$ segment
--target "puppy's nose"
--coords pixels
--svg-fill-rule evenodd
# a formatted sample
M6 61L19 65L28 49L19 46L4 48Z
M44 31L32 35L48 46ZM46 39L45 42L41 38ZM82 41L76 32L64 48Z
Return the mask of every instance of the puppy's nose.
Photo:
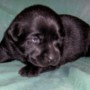
M53 55L49 55L48 58L49 62L51 62L55 59Z
M53 56L51 56L47 57L51 60L53 60Z

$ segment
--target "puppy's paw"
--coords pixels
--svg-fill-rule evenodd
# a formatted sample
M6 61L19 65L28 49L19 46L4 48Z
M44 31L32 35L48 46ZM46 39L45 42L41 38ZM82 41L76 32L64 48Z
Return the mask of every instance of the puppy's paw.
M22 68L21 69L19 72L21 75L22 76L32 77L33 76L38 76L39 72L40 74L41 69L37 67L30 67L26 66Z

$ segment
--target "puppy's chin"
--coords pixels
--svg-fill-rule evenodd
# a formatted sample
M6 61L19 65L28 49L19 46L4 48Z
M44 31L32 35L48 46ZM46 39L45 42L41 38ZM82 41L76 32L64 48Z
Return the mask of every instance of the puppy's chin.
M48 65L44 64L44 65L39 62L38 61L38 60L31 58L29 62L36 66L41 67L45 67L50 65L46 64Z
M60 61L59 60L51 62L47 62L50 60L45 60L41 61L36 59L30 58L32 59L28 59L28 63L29 62L36 66L41 67L56 66L58 65Z

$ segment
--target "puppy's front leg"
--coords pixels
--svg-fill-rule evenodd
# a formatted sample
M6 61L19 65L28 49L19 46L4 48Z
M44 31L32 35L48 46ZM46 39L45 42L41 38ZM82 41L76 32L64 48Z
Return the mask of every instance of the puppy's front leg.
M28 65L24 67L18 72L23 76L32 77L32 76L36 76L43 72L54 70L56 67L51 66L45 67L41 68L43 67L37 67L32 65Z

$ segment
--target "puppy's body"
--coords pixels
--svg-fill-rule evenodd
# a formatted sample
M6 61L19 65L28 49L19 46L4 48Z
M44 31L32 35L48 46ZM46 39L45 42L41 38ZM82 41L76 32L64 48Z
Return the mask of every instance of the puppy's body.
M69 15L60 15L60 19L62 20L63 25L63 29L65 33L65 34L63 42L63 53L62 58L63 56L63 62L65 59L65 63L71 61L76 60L78 57L83 56L88 56L90 55L89 51L90 45L90 26L83 21L76 17Z
M18 59L24 63L26 64L26 66L20 70L20 74L24 76L33 76L37 75L42 72L52 70L67 62L73 61L82 56L88 56L90 55L89 51L90 45L90 26L83 21L73 16L67 15L59 15L54 12L54 11L47 7L39 5L37 5L28 8L24 10L16 17L7 30L2 41L1 40L0 49L0 54L1 52L0 58L0 62L3 62L11 60Z

